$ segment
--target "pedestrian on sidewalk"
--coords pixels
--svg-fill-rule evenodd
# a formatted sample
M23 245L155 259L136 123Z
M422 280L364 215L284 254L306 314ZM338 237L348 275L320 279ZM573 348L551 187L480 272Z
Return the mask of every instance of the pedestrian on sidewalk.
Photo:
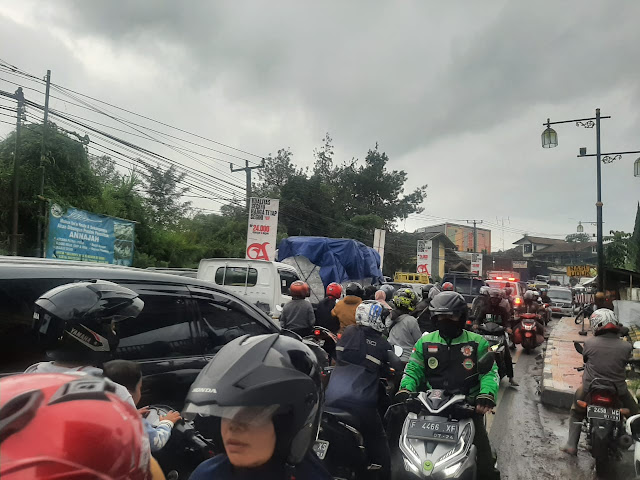
M614 383L622 406L629 409L631 416L640 413L640 408L627 388L625 367L632 354L632 345L620 338L620 323L612 310L602 308L595 311L591 316L590 321L594 331L594 337L586 339L583 351L584 368L582 386L576 390L569 420L569 434L566 446L560 447L562 451L571 455L576 455L583 421L586 413L585 409L579 406L577 402L584 400L588 392L592 381L597 378L607 379Z

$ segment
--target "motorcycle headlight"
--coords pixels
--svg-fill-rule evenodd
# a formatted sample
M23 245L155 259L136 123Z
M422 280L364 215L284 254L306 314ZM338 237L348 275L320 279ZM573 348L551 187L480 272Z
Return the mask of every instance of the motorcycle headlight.
M446 477L450 477L454 475L461 466L463 462L459 462L457 463L444 469L443 472L445 476Z
M470 446L472 430L471 424L467 424L459 438L459 439L454 448L450 450L445 454L435 463L434 467L437 468L449 462L459 456L464 454ZM450 476L452 474L446 473L451 467L456 466L456 471L459 467L460 462L459 462L444 469L446 476Z

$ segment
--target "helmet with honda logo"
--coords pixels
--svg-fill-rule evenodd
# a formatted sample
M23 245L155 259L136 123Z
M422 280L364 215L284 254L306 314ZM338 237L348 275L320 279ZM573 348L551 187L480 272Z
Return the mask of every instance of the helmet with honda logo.
M389 313L388 309L383 307L382 304L376 301L364 301L358 305L355 315L356 324L362 326L369 327L379 332L383 332L385 328L385 319Z
M590 317L590 322L594 335L599 335L605 333L611 332L615 333L619 331L620 327L620 324L615 314L612 310L605 308L600 308L593 312Z
M133 290L115 283L101 280L93 280L62 285L46 292L36 300L34 308L34 329L39 341L46 349L48 356L59 361L103 361L109 358L118 345L118 322L137 317L144 307L144 303Z
M109 382L95 377L66 374L22 374L0 378L0 448L2 452L2 461L0 465L0 478L7 480L33 479L40 480L57 478L143 480L154 478L150 471L150 454L149 441L140 416L133 406L118 398Z
M290 292L292 297L305 298L310 297L310 289L309 285L305 282L298 280L292 283L290 287Z
M449 282L446 282L442 284L442 291L454 291L454 287L453 283Z
M326 291L326 296L337 300L341 297L343 289L341 285L335 282L332 282L327 286Z

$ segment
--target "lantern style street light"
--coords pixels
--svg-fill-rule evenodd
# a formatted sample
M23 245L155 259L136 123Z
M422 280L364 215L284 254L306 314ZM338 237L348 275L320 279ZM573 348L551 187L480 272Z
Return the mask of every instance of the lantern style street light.
M542 148L553 148L558 145L557 134L555 130L550 127L550 121L548 118L547 123L547 128L543 132L541 136L542 142Z
M635 161L634 166L634 176L636 177L640 177L640 157Z

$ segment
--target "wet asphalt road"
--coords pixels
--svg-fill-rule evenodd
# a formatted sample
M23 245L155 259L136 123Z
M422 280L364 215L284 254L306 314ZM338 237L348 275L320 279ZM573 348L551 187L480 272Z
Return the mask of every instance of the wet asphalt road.
M528 355L518 347L518 351L513 354L515 363L514 367L516 379L520 384L518 388L509 387L506 379L502 380L496 414L490 421L490 440L498 455L498 463L502 480L542 480L562 478L568 480L594 480L600 478L595 474L594 463L589 452L585 450L585 435L582 433L578 457L570 457L559 450L559 446L565 443L568 431L568 411L549 408L540 403L539 388L542 372L542 347L538 347L535 351ZM635 478L633 467L633 453L625 452L623 459L616 464L606 479L626 480Z

